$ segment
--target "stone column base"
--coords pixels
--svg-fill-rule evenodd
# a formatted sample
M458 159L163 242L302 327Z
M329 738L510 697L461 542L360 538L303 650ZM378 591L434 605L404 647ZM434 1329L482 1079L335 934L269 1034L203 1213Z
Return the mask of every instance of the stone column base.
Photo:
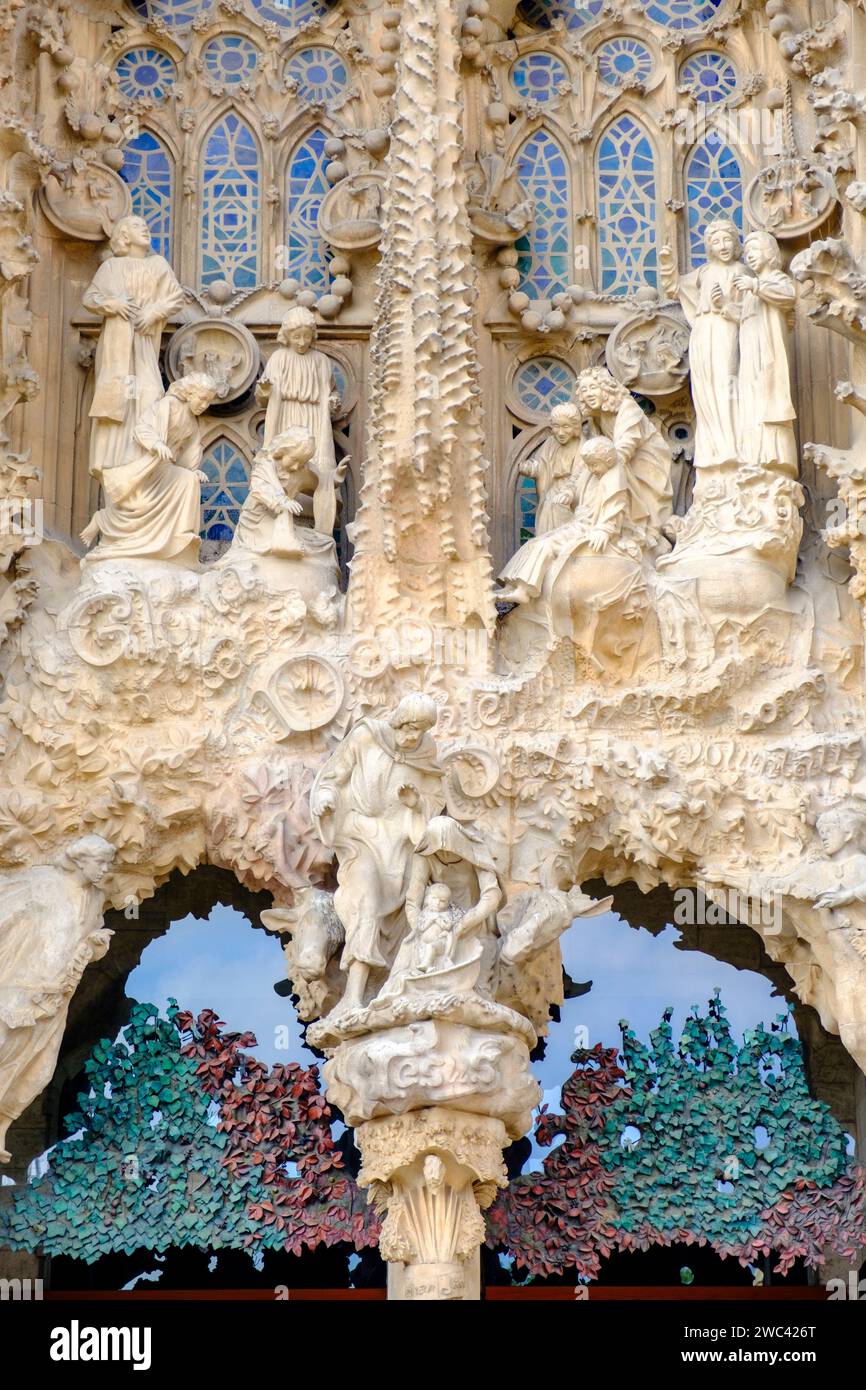
M495 1118L437 1107L366 1122L355 1131L363 1162L358 1185L369 1188L370 1203L385 1215L380 1242L382 1257L396 1268L389 1275L389 1297L407 1301L456 1301L480 1296L474 1261L485 1233L482 1212L507 1180L501 1151L509 1140L503 1122Z

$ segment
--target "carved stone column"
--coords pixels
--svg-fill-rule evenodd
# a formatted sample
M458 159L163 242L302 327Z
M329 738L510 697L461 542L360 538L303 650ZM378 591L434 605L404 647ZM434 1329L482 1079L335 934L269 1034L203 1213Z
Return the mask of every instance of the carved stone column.
M460 1300L467 1297L471 1262L485 1234L482 1211L493 1201L497 1188L505 1185L506 1173L501 1153L508 1137L501 1119L437 1107L367 1122L355 1132L364 1161L358 1184L369 1189L371 1203L385 1215L379 1249L388 1262L399 1267L403 1277L391 1282L391 1293L408 1301Z

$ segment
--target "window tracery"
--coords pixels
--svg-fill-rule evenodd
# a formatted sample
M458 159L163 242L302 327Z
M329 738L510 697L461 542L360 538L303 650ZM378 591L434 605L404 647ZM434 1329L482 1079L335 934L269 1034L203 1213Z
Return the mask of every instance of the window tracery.
M557 100L559 89L570 81L568 70L563 62L552 54L538 51L529 53L520 57L512 66L510 74L511 80L515 88L522 97L546 105Z
M569 164L564 152L552 134L542 127L529 137L519 149L516 162L518 180L535 205L534 220L529 232L515 243L519 256L518 265L522 288L538 298L547 298L565 289L571 279L571 202Z
M227 436L221 436L210 445L202 460L201 469L208 475L208 481L201 484L201 535L202 543L201 560L210 561L227 548L235 532L241 508L249 490L249 467L243 455Z
M599 143L597 155L598 217L600 262L600 290L613 295L630 295L645 285L656 286L656 180L654 151L646 131L630 114L624 113L608 127Z
M348 73L344 62L334 50L319 46L300 50L292 55L286 65L285 74L296 86L298 94L308 102L326 104L336 101L348 88Z
M173 169L171 157L163 142L147 128L126 145L124 161L120 174L130 188L133 211L144 218L150 229L154 250L171 260L173 213Z
M259 151L254 134L236 112L230 111L214 127L207 139L202 166L201 284L205 286L224 280L235 290L254 288L259 278L259 213L261 200Z
M160 50L149 46L132 48L126 51L116 63L115 70L121 92L132 101L142 98L158 103L166 99L177 79L177 68L170 56Z
M206 43L202 51L202 60L208 76L215 82L231 88L251 79L255 75L259 58L259 51L252 42L238 34L218 35Z
M703 241L707 223L720 218L730 219L742 232L743 220L743 194L741 168L736 155L718 131L710 130L703 141L694 147L688 157L685 168L685 182L688 217L688 245L690 261L693 266L700 266L705 260Z
M330 253L319 231L318 216L322 201L330 186L324 170L328 160L324 150L328 135L319 127L309 133L295 149L290 158L287 177L285 275L297 280L306 288L319 288L327 286L329 278L328 265Z

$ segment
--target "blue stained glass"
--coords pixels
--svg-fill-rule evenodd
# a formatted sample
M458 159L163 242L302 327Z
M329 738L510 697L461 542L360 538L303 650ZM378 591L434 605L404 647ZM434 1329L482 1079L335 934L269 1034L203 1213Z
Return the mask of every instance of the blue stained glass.
M530 358L520 366L514 376L513 388L519 400L531 413L546 414L555 406L571 400L576 382L575 374L567 364L556 358L545 356Z
M115 71L120 89L128 99L147 98L155 102L163 102L177 79L177 69L172 59L165 52L149 47L138 47L127 51L116 63Z
M533 52L518 59L512 66L510 76L514 87L522 97L532 99L543 105L556 101L560 86L570 81L569 74L565 64L551 54L538 52Z
M535 205L535 217L530 231L516 242L522 289L536 298L548 298L564 290L571 281L571 203L568 161L555 138L543 128L530 136L521 147L517 157L517 174L519 181Z
M206 0L130 0L133 9L145 19L158 18L164 21L168 26L179 27L189 25L197 15L207 11L210 7Z
M705 139L692 150L685 167L685 181L687 202L690 264L694 267L702 265L706 259L703 242L706 225L713 220L724 218L732 221L742 232L743 218L743 196L741 172L737 158L718 132L710 131Z
M721 0L650 0L645 6L645 14L651 20L669 28L681 30L695 28L709 24L715 17Z
M587 0L587 3L579 4L572 0L521 0L517 14L528 24L541 28L550 28L555 20L564 20L567 29L577 29L591 23L599 17L603 9L604 0Z
M201 538L203 542L201 558L205 560L214 558L228 545L234 534L242 505L249 492L249 468L243 456L229 439L221 437L210 446L202 459L201 467L209 479L201 485Z
M727 99L737 88L737 75L736 70L728 58L722 53L706 51L692 56L683 64L680 74L680 82L693 96L696 101L706 103L716 103Z
M150 131L144 130L127 144L124 151L124 164L119 172L130 188L133 212L145 219L150 230L154 250L168 259L171 255L173 175L171 157L162 142Z
M656 286L656 193L654 154L649 138L641 126L629 114L623 114L607 130L600 141L597 154L598 215L602 292L614 295L629 295L646 286Z
M206 285L224 279L236 290L254 288L258 281L259 262L258 231L260 200L260 176L258 148L253 134L236 113L230 111L212 131L205 146L202 198L201 284Z
M304 287L315 289L327 289L330 279L328 271L329 251L318 230L318 215L322 200L330 186L323 171L329 160L323 151L328 135L323 129L317 128L307 135L292 154L287 173L286 276L299 280Z
M261 19L273 22L285 27L297 28L308 20L327 14L329 7L327 0L252 0L252 4Z
M216 82L229 86L239 84L253 77L256 71L259 53L254 44L240 35L228 34L217 36L206 44L201 52L207 75Z
M618 36L603 42L595 52L600 79L607 87L618 88L645 82L652 72L653 62L651 51L637 39L630 36Z
M520 481L518 493L520 544L523 544L535 534L536 517L538 504L537 486L534 479L523 477Z
M296 81L299 95L308 101L322 104L334 101L348 89L348 72L343 62L334 50L322 47L313 47L298 51L287 62L285 76Z

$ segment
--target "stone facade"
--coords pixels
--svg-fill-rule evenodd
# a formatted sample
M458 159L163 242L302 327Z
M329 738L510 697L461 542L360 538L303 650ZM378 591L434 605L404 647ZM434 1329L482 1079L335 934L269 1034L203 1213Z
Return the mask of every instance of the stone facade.
M857 6L707 3L678 18L668 4L571 7L500 0L405 0L403 6L146 3L2 3L0 232L2 573L4 771L0 807L0 1140L54 1070L69 1002L86 963L110 947L99 916L144 905L171 876L208 863L274 898L261 920L284 941L289 977L336 1103L359 1128L364 1183L386 1215L384 1255L401 1266L401 1297L460 1298L508 1140L524 1134L537 1093L528 1055L563 995L558 936L607 904L580 891L590 881L674 890L698 886L752 929L822 1039L836 1035L857 1069L866 1067L866 810L863 652L866 342L864 94L856 89L865 22Z

